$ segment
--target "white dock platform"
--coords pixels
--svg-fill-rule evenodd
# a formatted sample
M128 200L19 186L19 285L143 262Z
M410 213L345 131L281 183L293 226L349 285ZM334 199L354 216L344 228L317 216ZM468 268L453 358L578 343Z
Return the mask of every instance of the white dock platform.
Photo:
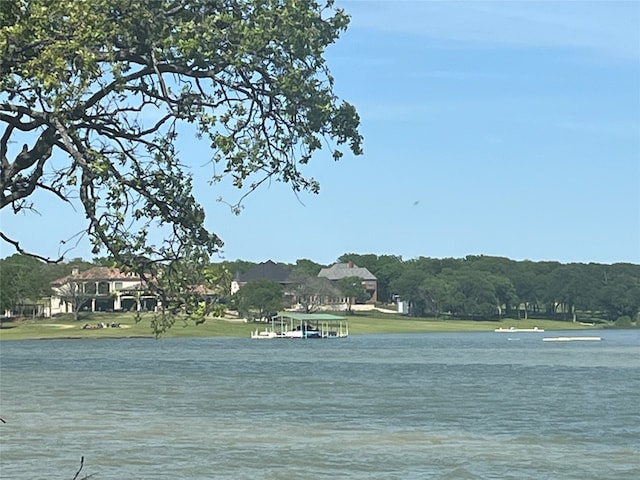
M601 341L603 338L596 336L561 336L559 337L547 337L543 338L543 342L562 342L583 341Z

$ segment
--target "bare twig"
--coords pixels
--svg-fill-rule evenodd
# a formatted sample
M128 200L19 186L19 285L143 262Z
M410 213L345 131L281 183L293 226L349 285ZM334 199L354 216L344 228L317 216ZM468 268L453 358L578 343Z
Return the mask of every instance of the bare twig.
M81 459L79 468L72 480L85 480L89 478L94 476L96 474L91 474L81 477L79 477L80 474L84 466L84 456L82 456Z

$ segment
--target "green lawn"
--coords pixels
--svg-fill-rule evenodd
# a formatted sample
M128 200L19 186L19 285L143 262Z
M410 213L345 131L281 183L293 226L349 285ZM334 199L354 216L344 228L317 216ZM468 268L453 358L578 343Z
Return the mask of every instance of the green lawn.
M151 314L144 316L140 322L136 323L134 315L129 313L84 314L77 323L69 316L41 319L4 322L0 331L0 340L67 338L100 338L153 337L150 326ZM477 331L491 331L499 327L507 328L514 326L521 328L531 328L535 326L546 330L583 329L588 327L573 323L548 320L516 320L510 319L499 321L444 320L406 317L397 315L377 313L364 315L359 313L348 317L350 334L388 334L399 333ZM186 324L180 320L163 336L168 337L249 337L252 329L263 328L264 324L253 324L233 319L210 318L202 325ZM86 330L81 328L85 323L94 324L99 322L110 323L120 323L121 327Z
M64 316L46 319L22 320L8 323L4 322L0 334L0 340L21 339L81 338L103 338L154 337L150 324L151 314L143 315L141 320L137 323L134 315L130 313L94 313L83 315L80 320L76 322L69 316ZM241 321L227 319L212 318L200 325L187 324L179 319L174 325L164 336L173 337L249 336L252 326ZM120 328L82 329L83 324L94 325L101 322L108 324L119 323Z
M551 320L526 320L508 319L500 321L445 320L430 318L415 318L396 315L386 315L378 314L374 316L363 316L357 315L349 317L349 330L351 334L370 334L433 332L457 332L492 331L497 328L508 328L512 326L519 328L530 328L537 327L546 330L583 329L587 327L569 322L563 322Z

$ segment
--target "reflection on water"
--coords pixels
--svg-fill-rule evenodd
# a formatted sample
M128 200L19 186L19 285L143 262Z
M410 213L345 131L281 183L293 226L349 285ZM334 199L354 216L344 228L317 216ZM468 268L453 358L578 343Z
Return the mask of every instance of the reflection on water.
M355 336L341 340L290 340L252 341L248 339L74 340L2 342L1 347L1 415L8 423L1 426L1 478L73 478L81 456L85 456L85 473L97 472L100 479L138 478L143 479L284 479L329 478L374 479L473 478L530 479L551 478L602 479L636 479L640 470L640 423L637 400L640 389L640 331L606 331L601 342L549 344L538 334L520 334L518 342L494 333Z

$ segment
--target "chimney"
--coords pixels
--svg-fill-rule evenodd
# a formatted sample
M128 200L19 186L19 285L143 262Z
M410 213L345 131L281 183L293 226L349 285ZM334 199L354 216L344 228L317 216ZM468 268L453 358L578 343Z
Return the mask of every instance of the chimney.
M77 276L79 272L79 269L77 267L73 267L75 268L72 268L72 276Z
M354 268L354 266L353 261L349 260L348 263L348 268Z

